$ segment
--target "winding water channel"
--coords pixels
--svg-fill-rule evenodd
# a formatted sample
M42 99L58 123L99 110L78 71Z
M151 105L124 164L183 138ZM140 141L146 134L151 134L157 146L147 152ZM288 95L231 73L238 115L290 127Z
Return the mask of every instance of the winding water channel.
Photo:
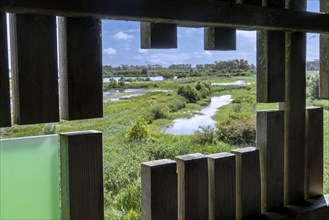
M168 127L165 131L167 133L177 135L190 135L196 132L200 126L209 126L214 128L216 124L216 121L212 119L212 116L214 116L219 108L226 105L230 104L232 102L232 98L231 95L221 95L223 96L218 96L212 97L209 106L206 107L197 113L200 113L190 118L177 119L173 121L172 125Z

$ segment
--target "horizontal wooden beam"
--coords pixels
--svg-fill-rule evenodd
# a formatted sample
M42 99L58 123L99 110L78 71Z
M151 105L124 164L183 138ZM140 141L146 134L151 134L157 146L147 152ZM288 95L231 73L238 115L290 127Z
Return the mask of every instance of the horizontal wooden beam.
M171 23L183 25L208 26L223 26L239 28L275 30L286 30L325 33L329 33L329 26L326 24L329 19L329 15L288 9L284 9L243 4L235 4L227 2L215 1L183 0L185 1L165 0L143 0L139 1L123 0L111 0L103 1L85 0L77 1L57 0L2 0L0 3L0 11L15 13L29 13L59 15L71 17L74 16L80 17L87 16L91 16L99 18L109 18L152 22Z

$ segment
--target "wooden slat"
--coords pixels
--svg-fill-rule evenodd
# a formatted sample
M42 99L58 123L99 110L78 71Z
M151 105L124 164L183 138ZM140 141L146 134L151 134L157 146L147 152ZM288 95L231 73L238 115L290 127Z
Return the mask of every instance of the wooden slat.
M142 164L141 169L142 195L142 219L147 220L164 219L162 220L170 219L174 220L178 218L177 191L177 183L176 166L176 162L172 160L165 159L161 160L147 162Z
M234 154L228 153L220 153L218 154L207 155L208 161L208 169L209 191L209 219L213 220L216 219L227 220L236 219L236 183L235 162L235 158Z
M327 34L321 34L320 37L320 93L319 95L321 99L329 99L329 35ZM329 0L320 0L320 11L325 13L329 13Z
M178 183L178 219L182 220L187 219L208 219L208 178L207 159L204 155L200 154L187 154L189 155L177 156L176 159L177 163Z
M260 152L262 188L262 211L271 210L283 207L284 205L284 111L258 111L257 114L257 147Z
M243 4L257 5L260 6L262 5L262 0L241 0Z
M207 50L225 50L223 51L230 50L236 50L236 29L232 28L218 27L207 27L205 28L204 29L204 49ZM237 1L235 0L221 0L219 1L234 3Z
M323 149L323 108L318 107L314 108L307 108L306 115L306 145L307 151L306 149L307 155L307 172L306 191L307 197L312 198L310 197L321 196L323 193Z
M296 205L289 205L282 209L269 212L262 215L253 216L249 218L245 218L245 220L321 220L328 219L329 213L329 196L327 195L325 196L315 197L304 202L300 202Z
M232 28L218 27L206 27L204 30L204 49L207 50L221 50L225 51L230 50L236 50L236 29Z
M177 48L177 25L173 24L155 23L141 22L141 32L140 30L141 38L141 48L144 49L164 49Z
M191 25L207 27L213 26L218 27L225 25L236 28L264 29L289 30L311 32L329 32L329 28L327 22L329 19L329 15L268 7L262 7L245 4L234 4L226 2L214 1L186 0L181 1L155 0L132 1L130 0L116 0L98 1L90 0L72 1L68 4L67 0L2 0L0 3L0 10L15 13L19 12L30 13L38 13L67 16L68 17L75 16L79 17L90 16L101 18L112 18L150 22L171 23L185 25Z
M21 124L28 124L52 122L57 122L59 119L58 82L57 56L56 29L56 19L52 16L17 15L10 14L10 26L11 34L10 38L11 52L11 70L13 82L14 123Z
M60 139L61 188L61 201L62 219L97 220L104 220L104 214L103 171L103 158L102 133L95 131L87 131L85 132L79 132L65 133L61 134Z
M260 171L259 150L251 147L243 148L230 151L236 155L236 191L237 195L236 200L236 211L237 219L242 219L248 216L258 214L261 212L261 186L260 182L261 180L260 175Z
M103 117L103 99L102 68L102 50L101 27L101 22L99 19L87 18L59 18L58 22L59 30L59 52L61 96L61 119L72 120Z
M257 101L266 103L275 102L284 102L285 98L285 33L278 31L258 31L257 34ZM284 8L285 4L284 0L274 0L270 1L267 1L267 7L279 7Z
M7 23L6 14L4 13L0 13L0 127L10 127L11 125L11 119L10 98L9 76L8 57L7 34Z
M305 114L306 84L306 69L305 65L306 61L306 33L298 32L291 33L286 33L286 80L285 103L280 104L280 108L285 111L285 204L291 204L304 199L305 162ZM298 10L307 9L304 7L306 1L299 0L289 1L294 8L294 9Z

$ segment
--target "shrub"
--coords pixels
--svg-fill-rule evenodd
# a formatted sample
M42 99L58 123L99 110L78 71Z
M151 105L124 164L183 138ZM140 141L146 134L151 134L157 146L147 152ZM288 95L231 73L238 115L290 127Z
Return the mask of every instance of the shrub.
M217 126L218 128L218 139L229 144L234 145L244 146L249 145L255 145L256 129L256 121L254 116L250 114L244 113L232 113L227 120L221 123Z
M206 127L199 126L199 128L195 133L194 142L201 144L215 144L216 142L216 129L210 126L206 126Z
M115 198L116 202L115 207L120 210L134 210L135 212L140 213L141 207L141 186L140 179L137 180L120 191ZM128 215L130 211L127 213Z
M311 76L310 76L308 80L309 88L311 97L314 101L314 99L319 99L319 74L315 74Z
M162 106L157 106L151 109L151 116L152 120L161 119L166 119L168 117L169 111L168 107Z
M188 102L192 103L196 103L197 101L201 99L201 96L197 89L194 88L189 85L181 87L179 87L177 94L185 97L186 98Z
M132 125L133 126L129 128L127 137L128 141L144 141L148 138L149 134L149 130L147 124L147 123L144 119L140 118Z
M46 124L43 129L43 133L44 135L55 134L57 133L57 127L56 123L48 123L50 124Z

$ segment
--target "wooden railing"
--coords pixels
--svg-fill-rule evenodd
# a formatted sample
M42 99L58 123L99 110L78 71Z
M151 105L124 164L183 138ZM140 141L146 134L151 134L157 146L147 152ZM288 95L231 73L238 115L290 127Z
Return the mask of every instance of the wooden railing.
M192 154L177 156L175 160L165 159L143 163L141 168L142 178L142 213L143 219L268 219L293 219L297 218L306 219L326 219L329 215L329 210L323 194L323 108L309 108L306 113L307 117L306 122L307 139L305 147L305 167L298 167L305 181L301 183L303 187L303 198L290 203L289 196L288 180L284 174L289 171L284 161L286 153L284 149L284 111L262 111L257 113L257 148L243 148L233 150L229 153L221 153L209 155ZM304 199L311 199L303 203ZM293 204L303 202L299 205ZM313 210L312 214L308 213Z
M322 108L305 109L306 83L305 63L306 55L306 32L321 33L320 60L321 64L320 79L320 97L329 100L329 57L328 20L329 0L321 0L321 13L306 12L306 0L239 0L235 1L165 0L84 0L77 1L57 0L0 0L0 127L8 127L12 124L30 124L101 117L103 113L102 95L101 18L110 18L142 21L141 30L142 48L169 48L177 46L177 25L200 27L205 27L205 49L218 50L235 49L235 28L259 31L257 38L257 101L266 103L280 102L280 111L259 112L257 123L257 149L236 150L229 154L205 156L199 154L177 157L177 162L165 160L143 164L143 219L193 218L197 219L218 218L226 219L243 218L252 214L267 213L271 210L284 207L290 207L287 213L272 215L284 218L291 213L307 212L301 219L323 219L329 216L328 212L322 200L318 200L309 208L295 208L290 205L311 197L322 195L323 181L323 117ZM10 95L7 40L11 46L12 95L13 109L10 103ZM87 198L86 202L96 212L99 219L103 219L101 201L95 208ZM68 204L76 210L68 213L74 219L73 213L84 213L86 209L82 205ZM93 172L86 167L82 174L91 177L87 181L95 180ZM10 39L7 38L7 18L5 13L11 13L9 21ZM77 157L81 152L75 149L70 154ZM78 179L74 172L70 170L73 180ZM309 212L315 207L322 212ZM86 149L86 161L90 155ZM61 93L57 90L60 82ZM59 22L56 31L56 18ZM58 70L61 76L58 82ZM102 174L97 174L98 181Z

